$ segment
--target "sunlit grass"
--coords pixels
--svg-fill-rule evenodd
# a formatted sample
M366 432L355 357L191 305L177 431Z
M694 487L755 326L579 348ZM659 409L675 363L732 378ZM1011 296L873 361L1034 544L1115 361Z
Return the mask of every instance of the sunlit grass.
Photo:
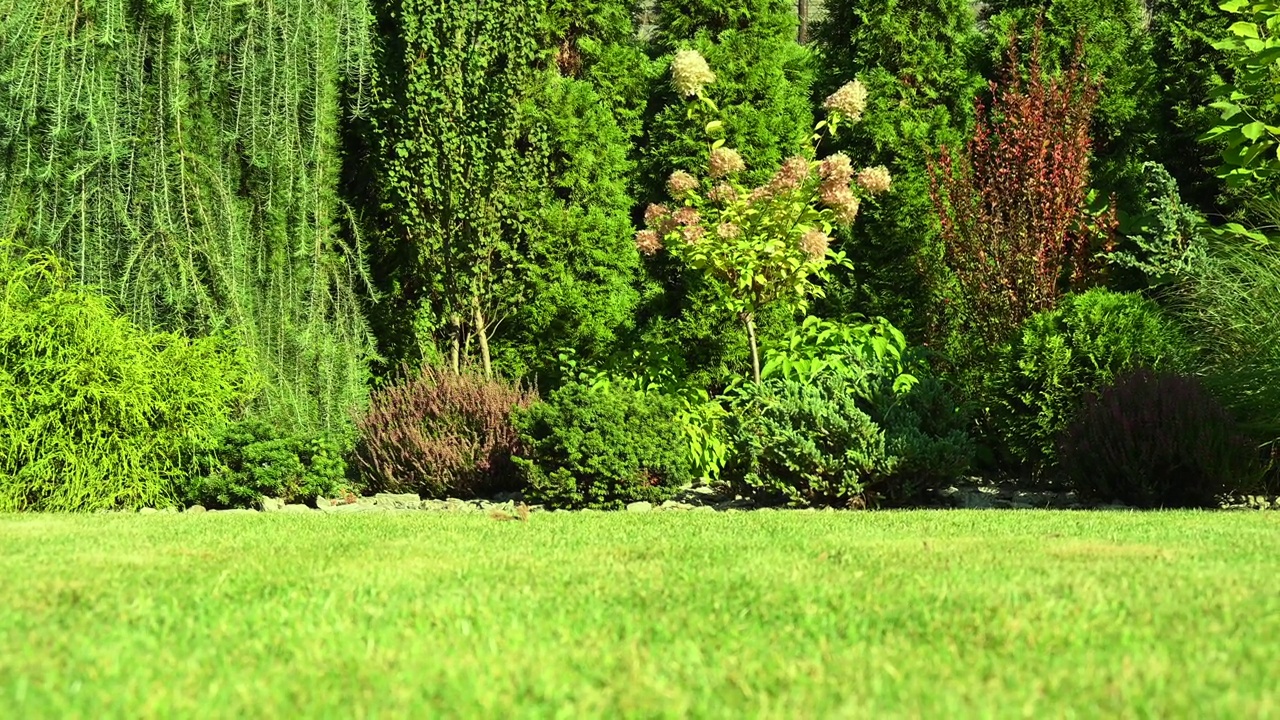
M1280 514L973 512L894 513L588 514L534 515L528 523L426 513L384 516L270 515L34 516L0 518L0 705L9 717L425 717L430 716L909 717L1034 716L1263 717L1280 713Z

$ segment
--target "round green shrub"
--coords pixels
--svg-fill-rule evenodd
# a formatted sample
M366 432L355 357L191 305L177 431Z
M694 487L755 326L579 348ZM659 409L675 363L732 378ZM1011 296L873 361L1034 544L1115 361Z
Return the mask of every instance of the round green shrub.
M1178 371L1188 363L1188 346L1177 327L1165 317L1157 304L1141 295L1097 289L1066 297L1057 308L1031 316L1015 339L998 353L995 370L987 377L990 419L999 444L1009 463L1040 474L1056 465L1057 441L1089 393L1099 390L1121 374L1139 368Z
M683 428L674 420L681 407L676 399L659 393L644 393L610 384L594 386L570 382L552 393L547 400L513 416L525 450L514 460L527 481L526 498L552 507L614 509L634 501L663 502L694 479Z
M1103 502L1119 502L1138 507L1213 507L1226 492L1251 490L1250 480L1257 478L1256 452L1220 403L1194 377L1155 373L1145 368L1123 376L1097 395L1091 395L1063 438L1061 450L1062 469L1072 488L1083 498Z
M231 338L218 336L193 340L177 335L144 331L119 314L103 296L72 283L55 258L0 244L0 449L0 511L85 511L169 506L176 501L191 469L215 436L254 395L253 357Z
M328 436L289 434L282 432L279 426L260 418L251 418L228 426L219 435L215 443L199 463L200 469L181 490L182 501L187 505L198 504L213 508L253 507L265 496L280 499L287 503L311 503L318 497L336 497L347 487L347 468L344 449L338 441Z

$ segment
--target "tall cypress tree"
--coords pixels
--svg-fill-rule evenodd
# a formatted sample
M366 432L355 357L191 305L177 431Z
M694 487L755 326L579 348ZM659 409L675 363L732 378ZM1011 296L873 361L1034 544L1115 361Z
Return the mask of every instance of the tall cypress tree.
M346 427L350 406L362 402L367 375L368 337L353 288L360 283L359 247L342 244L335 230L345 221L337 194L340 158L337 142L338 120L359 110L370 58L369 16L366 0L278 0L272 3L201 0L63 2L1 0L0 9L0 185L0 232L29 245L57 250L81 282L98 286L144 326L199 334L228 327L237 330L256 351L268 390L261 409L285 427Z
M588 356L607 354L633 324L639 260L631 244L628 141L614 114L636 94L624 76L598 91L588 79L627 49L629 20L608 3L580 7L535 0L514 3L495 0L383 0L379 8L385 42L378 63L378 105L375 113L377 213L384 227L378 242L378 274L383 292L376 310L383 349L392 361L430 360L459 367L469 358L508 375L552 380L559 350L569 346Z
M845 129L828 151L844 151L863 165L886 165L894 176L892 191L865 205L858 224L841 238L855 266L852 274L836 278L819 310L836 318L859 313L887 316L914 337L925 334L947 289L947 277L941 262L941 241L929 194L928 164L940 146L962 144L974 94L982 80L970 67L978 36L969 0L851 0L827 5L825 17L812 28L818 66L817 95L821 98L855 77L868 87L868 108L862 121Z

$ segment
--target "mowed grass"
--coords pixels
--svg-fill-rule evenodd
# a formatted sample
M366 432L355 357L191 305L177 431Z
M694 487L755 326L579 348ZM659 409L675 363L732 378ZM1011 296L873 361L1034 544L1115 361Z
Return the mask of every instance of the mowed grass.
M282 515L14 516L0 518L0 705L6 717L602 717L1263 717L1280 715L1280 513L934 512L899 513L537 514L527 523L448 515Z

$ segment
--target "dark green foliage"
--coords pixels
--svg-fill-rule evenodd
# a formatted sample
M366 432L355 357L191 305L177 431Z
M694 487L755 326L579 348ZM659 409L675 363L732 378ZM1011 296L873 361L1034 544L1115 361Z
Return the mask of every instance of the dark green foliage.
M416 493L425 497L472 497L513 489L518 481L510 459L522 446L511 419L516 409L528 407L537 395L505 380L489 380L470 372L459 374L424 366L420 372L373 392L368 410L356 422L361 435L356 455L367 489L374 492Z
M1054 464L1059 435L1074 417L1085 397L1106 385L1125 372L1140 368L1179 371L1189 363L1187 341L1154 302L1139 295L1098 289L1066 297L1058 308L1033 315L1010 345L1002 348L987 380L989 412L1003 450L1012 464L1040 472Z
M309 503L320 497L334 498L346 489L347 468L342 447L333 439L319 436L284 435L276 425L260 419L251 419L230 425L220 433L215 443L203 453L197 471L179 492L185 505L199 504L211 508L256 507L263 497L277 498L287 503Z
M1230 77L1226 56L1212 47L1213 43L1227 36L1231 18L1218 9L1219 0L1154 0L1150 3L1151 17L1150 32L1153 43L1153 55L1157 69L1157 107L1160 120L1160 139L1151 155L1168 169L1183 190L1183 197L1193 205L1206 211L1223 210L1216 201L1223 185L1213 174L1217 162L1217 147L1199 142L1198 138L1213 126L1217 113L1207 108L1212 90L1219 80Z
M868 378L862 371L827 371L806 379L780 375L743 388L725 425L731 448L723 476L765 500L804 505L856 505L871 499L895 504L918 499L923 492L955 478L967 468L974 449L963 429L963 419L935 379L927 379L910 390L895 394L884 376L872 379L873 396L866 395Z
M177 335L145 331L118 313L104 296L72 284L57 260L42 252L24 255L8 244L0 245L0 511L82 511L167 506L176 501L181 485L200 452L254 394L254 358L230 337L210 337L192 341Z
M1098 186L1108 193L1117 192L1122 207L1128 207L1142 179L1141 162L1150 159L1153 149L1163 141L1156 118L1160 92L1152 50L1153 38L1148 26L1145 4L1140 0L994 0L988 3L984 15L989 27L987 61L992 69L999 66L1006 54L1010 38L1016 35L1024 45L1030 42L1037 19L1043 13L1045 63L1056 57L1064 63L1074 56L1073 49L1078 39L1083 39L1083 60L1090 76L1101 79L1101 90L1093 117L1094 158L1091 169Z
M615 122L612 112L587 82L548 73L534 92L525 113L530 158L536 154L538 176L529 180L546 184L536 192L531 188L531 221L519 262L523 300L493 337L496 364L512 376L532 376L542 385L554 372L558 348L568 345L585 359L604 357L632 333L639 296L640 258L634 247L630 215L633 202L625 187L633 166L627 156L628 141Z
M634 501L662 502L693 479L686 439L674 419L681 406L675 399L658 393L641 393L621 386L609 384L594 387L578 383L568 383L551 394L546 401L516 414L514 419L525 449L515 461L527 481L526 497L553 507L615 509Z
M849 391L847 375L831 373L809 381L781 377L745 387L736 409L724 422L731 448L723 476L766 501L783 501L801 505L849 504L858 501L873 483L892 469L883 431L859 405L857 396Z
M1251 480L1256 477L1256 455L1227 412L1196 378L1141 370L1121 377L1088 401L1065 435L1061 452L1064 475L1081 498L1104 502L1119 502L1138 507L1216 507L1219 496L1232 491L1252 491Z
M855 264L854 272L833 282L828 299L821 304L824 313L837 318L858 313L888 316L912 336L927 330L940 299L947 295L941 243L929 194L927 163L942 145L962 146L973 95L981 83L969 57L979 39L969 0L863 0L828 3L824 18L813 29L818 71L815 96L824 97L856 77L868 87L868 107L864 120L843 130L837 141L822 152L844 151L860 165L886 165L895 177L892 192L865 206L854 229L839 239Z
M98 287L141 327L201 335L231 327L253 350L265 380L259 410L289 428L344 428L350 407L364 401L369 342L354 290L359 281L358 246L345 247L335 232L343 219L337 194L339 118L360 109L370 41L366 0L279 0L269 3L202 0L60 2L5 0L0 7L0 234L58 252L76 280Z
M587 81L612 111L619 127L629 140L642 135L645 110L651 86L664 67L648 57L644 43L637 36L633 13L636 4L630 0L549 0L544 46L553 49L555 64L562 76Z
M380 0L376 4L383 41L377 56L375 123L381 220L385 229L377 239L377 271L387 302L380 305L377 316L379 340L390 362L413 362L450 355L455 371L469 350L484 352L492 323L510 311L522 288L509 269L518 256L518 238L526 230L529 205L519 191L526 181L519 144L521 96L538 75L539 1L503 2L496 0Z
M545 378L559 347L572 343L585 355L605 354L633 322L639 261L631 243L628 138L615 119L614 108L628 106L631 89L616 89L620 96L605 100L586 78L628 37L613 5L593 5L576 11L539 2L388 0L380 4L387 41L379 56L376 124L382 214L388 228L379 241L379 266L388 302L379 307L379 335L390 361L444 360L457 371L469 355L510 375Z

